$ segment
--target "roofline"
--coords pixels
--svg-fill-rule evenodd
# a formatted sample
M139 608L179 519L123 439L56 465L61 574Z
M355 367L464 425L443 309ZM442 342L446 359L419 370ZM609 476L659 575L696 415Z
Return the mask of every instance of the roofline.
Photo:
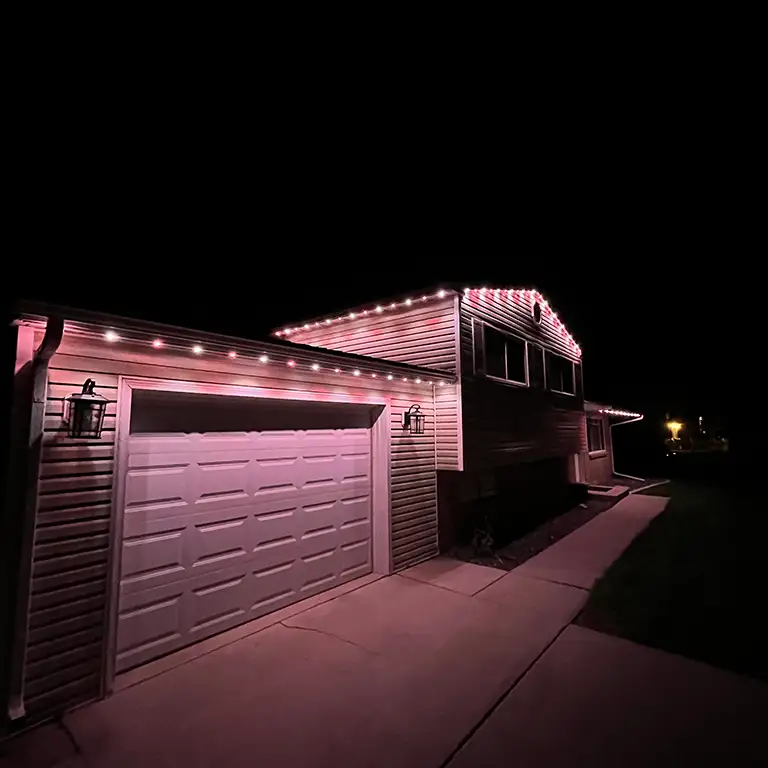
M458 379L455 374L435 369L387 360L375 357L331 350L325 348L275 339L265 340L227 335L167 324L48 303L21 300L13 308L12 315L19 321L41 321L55 316L67 321L100 327L101 331L123 328L145 334L180 338L191 343L209 343L226 348L233 346L258 348L249 351L271 353L286 359L300 355L355 364L363 368L414 374L452 383ZM87 327L80 335L89 335Z
M388 311L406 308L407 311L429 300L443 299L451 295L459 295L463 300L475 294L517 300L522 296L523 300L540 303L542 314L550 319L572 349L576 357L582 358L582 350L569 331L552 309L548 301L536 288L506 288L490 287L472 288L466 287L461 290L449 285L412 293L407 298L398 300L380 300L348 309L343 314L318 316L293 326L289 325L274 329L271 335L278 337L287 336L340 322L345 322L383 313Z

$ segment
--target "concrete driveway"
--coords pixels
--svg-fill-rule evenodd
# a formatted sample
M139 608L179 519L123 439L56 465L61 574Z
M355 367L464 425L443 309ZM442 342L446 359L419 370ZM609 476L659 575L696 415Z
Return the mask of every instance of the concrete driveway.
M710 759L732 765L768 765L768 688L765 684L569 624L582 607L595 580L664 505L665 500L631 496L511 573L439 557L388 578L367 577L267 616L119 677L119 691L108 699L65 715L62 725L49 725L15 742L0 767L66 768L136 766L378 766L460 768L467 766L700 765Z
M576 614L586 598L586 591L438 558L399 575L381 579L309 609L226 646L66 716L64 722L81 751L70 765L235 766L271 765L440 766Z

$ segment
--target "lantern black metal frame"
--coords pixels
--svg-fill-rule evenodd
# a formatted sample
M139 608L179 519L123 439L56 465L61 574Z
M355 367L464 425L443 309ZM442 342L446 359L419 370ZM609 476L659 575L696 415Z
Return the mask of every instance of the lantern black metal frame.
M108 402L106 398L93 391L96 384L95 380L88 378L83 385L82 392L73 394L66 399L67 405L64 420L68 425L68 438L86 438L99 439L101 436L106 408Z
M424 434L425 419L425 415L421 413L420 406L414 403L407 411L403 413L402 422L403 429L408 429L411 434Z

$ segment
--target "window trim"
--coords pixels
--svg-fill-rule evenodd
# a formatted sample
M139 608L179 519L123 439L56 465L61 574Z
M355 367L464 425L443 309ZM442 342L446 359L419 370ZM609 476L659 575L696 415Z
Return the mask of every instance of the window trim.
M588 416L586 417L587 427L587 445L589 458L594 459L604 457L608 455L607 444L607 437L605 427L605 422L603 417ZM600 432L602 439L603 447L593 450L589 450L589 421L597 422L600 427Z
M473 318L473 332L472 336L473 350L473 371L476 376L480 375L490 380L515 387L530 387L529 355L528 351L530 342L515 335L477 318ZM524 345L525 382L488 374L487 369L485 333L487 327L507 338L511 338ZM482 351L484 367L478 373L477 358L477 340L478 328L482 336ZM508 376L508 349L505 342L505 371Z
M549 387L548 376L548 369L545 356L545 388L551 392L562 395L576 397L576 363L568 358L554 352L546 348L545 353L566 361L571 365L573 392L568 392L551 388Z

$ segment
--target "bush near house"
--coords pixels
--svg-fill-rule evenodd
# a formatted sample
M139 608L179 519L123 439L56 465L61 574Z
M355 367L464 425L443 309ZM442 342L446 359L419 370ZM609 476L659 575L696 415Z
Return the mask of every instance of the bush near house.
M648 491L671 496L667 509L639 536L596 586L577 624L693 658L746 675L768 679L768 623L765 618L768 592L768 567L766 557L768 542L768 507L763 490L723 482L720 486L687 480Z

